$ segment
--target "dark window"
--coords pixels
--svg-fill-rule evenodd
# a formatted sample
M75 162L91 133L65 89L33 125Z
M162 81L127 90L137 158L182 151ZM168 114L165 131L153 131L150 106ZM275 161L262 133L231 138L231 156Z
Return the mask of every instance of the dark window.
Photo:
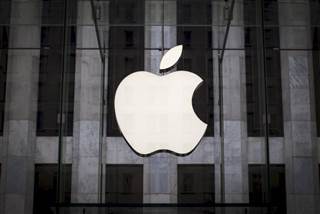
M109 16L110 24L114 25L121 24L121 25L128 24L144 24L144 0L138 0L140 1L132 0L110 0L110 4L109 9L110 13Z
M270 165L270 193L269 191L270 197L270 202L275 209L275 214L281 214L286 213L286 194L285 171L285 165ZM267 198L267 170L265 165L249 165L249 199L250 203L267 203Z
M65 6L69 7L68 8L68 15L67 13L68 19L68 23L76 23L76 15L77 11L76 2L77 0L68 0L68 3L64 0L42 0L42 25L63 25L64 21L64 15Z
M195 164L193 165L178 165L178 203L214 203L214 165L199 165Z
M143 165L107 165L106 168L106 200L107 203L143 203Z
M71 26L66 28L62 26L43 26L41 30L40 70L39 75L38 104L37 127L37 135L42 136L57 136L59 131L59 124L63 122L63 131L64 135L72 136L73 130L73 114L74 92L75 58L75 42L76 28ZM60 16L55 15L55 11L63 11L64 1L45 0L43 5L43 20L44 24L51 24L57 22L61 23ZM60 88L64 87L64 101L63 118L60 122L60 116L61 110L60 105L61 93ZM68 1L71 14L75 15L73 12L76 1ZM64 74L64 81L61 80L62 71ZM65 40L67 44L65 50L63 42ZM66 35L66 41L64 38Z
M144 27L140 26L133 26L134 23L141 23L144 19L144 1L140 0L139 1L133 0L110 0L110 13L109 20L114 25L110 27L109 49L108 76L108 107L107 122L107 134L110 136L121 136L120 131L115 118L114 105L114 97L116 89L122 79L131 73L138 71L144 70ZM132 17L129 20L128 16Z
M192 0L177 0L177 15L178 13L177 22L178 25L177 30L177 44L182 44L184 48L182 56L177 65L178 70L185 70L196 73L198 75L204 80L203 84L196 90L193 99L193 106L195 111L200 118L209 125L206 131L206 136L213 136L214 132L213 121L213 78L212 43L212 31L211 26L206 26L211 24L211 10L207 10L211 5L211 1L207 0L202 1ZM196 25L196 24L204 26L190 26L190 24Z
M5 105L6 85L7 63L8 57L8 52L7 40L8 28L6 27L0 27L0 135L3 135L4 119Z
M134 35L132 31L125 31L125 37L126 47L132 47L134 44L134 39L133 37Z
M268 112L268 128L270 136L283 136L283 123L282 100L281 73L280 61L279 42L278 12L277 1L271 0L265 0L263 5L264 7L264 23L266 27L262 28L261 14L253 11L261 11L261 1L249 0L245 0L244 2L245 37L245 53L246 75L247 110L248 136L264 136L265 114L265 102L267 102ZM266 90L268 96L265 96L264 90ZM251 27L254 23L257 27Z
M211 1L209 0L178 0L177 3L177 16L178 20L177 24L180 25L211 25L212 19L211 5Z
M192 32L190 31L185 31L187 30L183 31L183 34L182 43L184 46L185 47L189 47L191 44L192 36Z
M42 23L45 24L63 24L64 20L64 16L61 14L64 14L64 1L62 0L42 0Z
M41 214L45 213L48 214L53 213L50 208L53 204L57 202L58 197L57 194L58 168L57 164L35 164L35 174L34 197L34 214ZM61 181L61 201L66 203L70 203L71 199L71 164L66 164L62 166Z
M4 0L0 1L0 24L3 25L9 25L10 23L11 4L11 0Z
M192 17L191 13L191 9L192 5L187 3L183 3L181 6L182 10L180 10L181 14L180 16L181 16L185 23L186 22L191 22L191 17Z
M10 22L10 19L11 1L7 0L9 1L1 1L0 4L0 57L0 136L3 135L4 120L5 104L6 85L6 81L8 54L9 32L9 27L7 26Z
M310 0L311 21L312 43L313 53L312 51L313 57L313 67L314 77L315 99L316 115L317 133L318 138L320 135L320 87L319 83L320 79L320 27L318 27L318 26L320 22L320 1L318 0Z

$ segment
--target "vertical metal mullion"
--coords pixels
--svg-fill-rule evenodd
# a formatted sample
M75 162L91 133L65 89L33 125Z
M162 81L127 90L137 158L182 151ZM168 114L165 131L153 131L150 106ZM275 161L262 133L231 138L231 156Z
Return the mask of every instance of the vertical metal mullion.
M60 110L59 121L60 121L59 126L59 132L58 159L58 165L57 186L57 203L59 203L63 202L62 199L62 184L61 179L64 177L62 176L63 170L62 164L63 160L63 143L64 121L64 112L65 108L64 103L65 93L65 74L67 67L66 65L67 61L67 33L68 35L67 23L68 1L64 1L64 13L63 34L62 55L62 69L60 75L60 88L59 86L60 101L59 105ZM59 213L60 209L57 209L58 213Z
M264 32L265 28L264 19L264 0L259 0L260 4L261 20L260 25L261 23L260 31L262 47L261 46L262 50L261 52L262 56L262 62L263 82L263 86L264 116L263 114L264 120L265 144L266 167L266 182L267 188L266 195L267 207L267 211L269 214L271 210L270 207L270 192L271 188L270 181L270 164L269 143L269 122L268 111L269 113L268 104L268 93L267 86L268 84L266 66L266 58L265 41L265 37Z
M91 7L92 11L92 17L94 24L97 39L98 45L101 61L102 66L101 69L102 73L101 76L100 93L101 91L100 100L100 115L99 138L99 142L98 173L98 200L101 204L103 201L103 189L102 191L103 183L103 159L102 161L103 151L102 152L103 145L104 127L104 120L105 94L105 90L104 92L105 86L105 52L105 47L102 47L102 41L100 36L98 24L97 13L95 5L94 0L90 0Z
M225 203L225 190L224 186L225 180L224 171L225 173L224 154L224 111L223 104L224 106L223 87L223 62L225 50L229 32L232 19L233 15L233 11L235 3L235 0L232 0L228 15L227 26L223 42L223 45L221 51L218 56L218 68L219 90L219 121L220 125L219 129L220 135L220 159L221 164L220 169L220 185L221 203ZM222 208L222 212L224 213L224 208ZM228 4L227 0L225 4Z
M219 120L220 127L219 125L220 133L220 160L220 193L221 197L220 202L223 203L225 202L225 198L224 181L225 180L224 175L224 134L223 109L224 111L223 104L223 90L222 86L223 82L222 73L222 68L223 70L222 63L223 61L219 55L218 64L218 69L219 89Z
M103 169L103 146L103 141L105 126L105 107L106 103L105 94L105 64L106 60L105 59L106 50L107 49L103 48L102 68L101 90L101 107L100 112L101 110L100 117L100 132L99 139L100 137L99 148L99 179L100 177L99 184L99 202L102 203L103 203L103 188L102 190L103 184L103 174L104 176Z
M165 50L164 44L165 40L164 42L164 8L165 8L164 4L165 4L164 0L162 0L162 30L161 28L162 32L162 48L161 50L162 54L163 57L164 53L164 48Z

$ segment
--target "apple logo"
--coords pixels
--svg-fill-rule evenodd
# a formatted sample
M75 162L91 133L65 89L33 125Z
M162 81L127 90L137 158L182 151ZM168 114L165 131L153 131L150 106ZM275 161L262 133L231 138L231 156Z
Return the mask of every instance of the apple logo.
M188 71L177 71L161 76L145 71L137 71L124 78L120 83L115 94L114 103L116 119L120 129L130 147L136 152L142 155L149 155L159 151L166 151L181 155L186 155L193 151L200 141L206 130L207 124L200 120L195 113L192 104L193 93L203 81L198 75ZM160 63L160 70L167 69L176 64L182 53L183 45L178 45L167 52L163 57Z

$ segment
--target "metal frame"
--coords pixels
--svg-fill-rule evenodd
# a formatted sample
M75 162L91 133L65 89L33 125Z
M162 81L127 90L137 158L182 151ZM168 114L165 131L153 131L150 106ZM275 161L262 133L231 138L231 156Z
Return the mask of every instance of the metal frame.
M218 67L219 89L219 121L220 127L219 125L220 139L220 185L221 203L225 203L225 189L224 187L225 181L224 172L225 174L224 153L224 113L223 115L224 110L223 105L224 105L223 98L223 73L222 75L223 69L223 61L228 37L230 28L231 22L233 18L233 13L235 2L235 0L232 0L230 7L226 6L229 10L226 31L224 35L223 45L221 51L219 52L218 59ZM228 1L225 3L228 4Z

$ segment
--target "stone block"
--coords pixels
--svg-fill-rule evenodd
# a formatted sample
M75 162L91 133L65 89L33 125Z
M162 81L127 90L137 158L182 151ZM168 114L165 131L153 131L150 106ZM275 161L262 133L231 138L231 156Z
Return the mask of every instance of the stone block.
M294 189L294 193L298 195L301 194L310 194L310 195L314 193L314 188L313 170L312 160L311 158L303 157L295 157L293 160L293 174L294 178L293 181ZM286 175L289 176L291 175Z
M91 195L98 194L98 175L99 171L98 158L94 157L89 157L85 158L80 158L78 162L77 176L74 176L73 181L77 182L77 191L75 192L79 193ZM88 201L84 201L82 202L86 202Z
M25 209L26 207L25 203L26 203L25 199L23 195L15 194L6 194L4 198L5 202L4 213L8 213L20 214L31 213L31 210L27 210Z
M265 163L265 141L263 137L249 137L248 140L248 163L251 164L260 164Z
M30 130L34 130L33 124L31 121L25 120L11 120L7 122L7 124L9 128L9 133L7 141L8 145L8 154L16 156L24 157L27 156L32 156L34 151L34 144L30 141L34 138L30 138Z
M75 143L79 143L79 154L75 154L80 156L81 157L98 157L99 155L99 142L100 128L99 130L100 125L100 121L80 121L80 130L79 128L78 133L79 135L74 136Z
M36 163L58 163L58 152L59 146L58 137L37 137L36 147L35 160Z

